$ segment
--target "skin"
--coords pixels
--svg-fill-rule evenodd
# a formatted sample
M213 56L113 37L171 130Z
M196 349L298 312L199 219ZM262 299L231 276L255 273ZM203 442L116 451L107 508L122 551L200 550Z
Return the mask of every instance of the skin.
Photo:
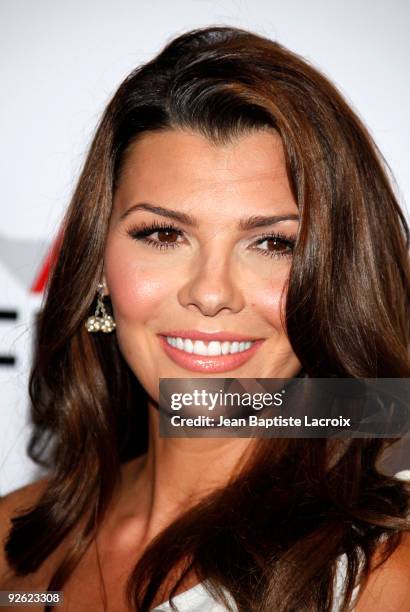
M290 271L291 257L270 257L265 254L272 248L272 240L257 244L262 235L279 231L291 238L296 238L299 220L289 220L246 231L236 229L239 220L257 215L299 214L287 177L281 140L275 132L266 130L243 135L227 145L215 145L200 134L179 130L169 130L144 134L133 146L127 157L115 197L104 257L104 279L113 304L117 338L123 355L151 398L149 406L150 436L148 453L135 478L131 499L146 499L144 515L146 539L150 539L187 504L229 479L250 447L249 439L160 438L158 431L158 415L154 405L158 399L158 381L160 377L177 378L206 377L213 374L192 372L175 363L166 355L156 334L171 329L192 329L208 332L239 332L265 340L255 355L245 364L218 376L271 378L293 376L302 368L291 347L282 323L285 301L281 299ZM188 214L197 220L197 228L177 223L184 235L176 237L179 247L160 250L130 236L130 231L152 221L166 222L170 220L139 207L142 202ZM156 232L149 237L157 241L165 236ZM282 245L281 251L290 251Z
M162 377L196 378L208 376L185 370L170 360L163 351L156 334L167 329L196 329L209 332L245 332L266 340L251 360L235 370L223 373L221 377L291 377L299 371L300 365L290 345L281 321L287 280L292 258L270 258L252 249L261 234L279 230L289 236L297 236L298 220L286 221L274 226L243 232L235 229L238 218L298 212L286 175L281 141L273 131L263 131L241 136L228 145L214 145L198 134L176 130L144 134L129 152L115 197L104 257L104 279L113 304L117 338L124 357L149 394L149 445L147 454L122 466L121 480L99 533L64 587L64 610L84 611L101 608L100 571L103 576L109 611L124 612L128 609L122 595L126 581L136 562L154 536L183 510L215 487L227 482L252 450L250 439L160 438L156 408L158 379ZM387 612L405 608L410 598L410 543L407 534L398 549L383 566L372 573L356 607L356 612ZM165 220L145 210L127 211L141 201L194 215L199 223L195 229L177 224L183 231L180 247L169 251L156 249L131 237L129 231L142 223ZM0 546L0 588L14 590L46 590L50 577L65 553L68 542L64 541L36 572L25 577L17 577L10 572ZM23 507L34 504L47 484L46 478L11 493L0 501L0 540L4 540L11 526L10 517ZM190 573L177 592L185 591L199 581L195 573ZM158 595L153 607L168 599L166 586Z

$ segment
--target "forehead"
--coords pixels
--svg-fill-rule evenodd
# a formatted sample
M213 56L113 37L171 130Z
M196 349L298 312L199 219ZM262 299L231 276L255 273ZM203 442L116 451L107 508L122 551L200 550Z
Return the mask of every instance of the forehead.
M294 204L288 180L282 143L278 134L273 129L259 130L236 137L227 144L214 144L204 136L198 133L178 129L171 129L152 132L147 132L138 137L126 154L115 198L116 206L123 207L137 199L152 200L163 205L199 204L201 202L208 204L210 199L214 202L235 198L238 206L253 202L256 207L264 201L267 205L275 203Z

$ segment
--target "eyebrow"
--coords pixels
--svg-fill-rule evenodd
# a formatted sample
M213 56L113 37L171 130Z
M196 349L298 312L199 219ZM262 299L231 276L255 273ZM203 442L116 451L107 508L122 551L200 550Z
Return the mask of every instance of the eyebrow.
M198 221L188 214L148 203L142 202L132 206L121 215L120 220L122 220L129 216L132 212L136 212L145 210L161 216L169 218L191 227L198 228ZM271 225L288 220L299 220L299 215L294 213L269 216L264 216L258 215L240 219L238 223L238 229L243 231Z

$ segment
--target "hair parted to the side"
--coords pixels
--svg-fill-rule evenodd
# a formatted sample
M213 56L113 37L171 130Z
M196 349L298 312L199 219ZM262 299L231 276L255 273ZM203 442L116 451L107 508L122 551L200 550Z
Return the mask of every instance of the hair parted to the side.
M144 131L176 128L198 131L218 145L255 129L274 128L282 138L289 178L300 213L300 226L287 289L286 326L291 345L302 365L302 374L313 377L410 377L410 294L409 229L394 195L383 158L360 120L333 85L307 62L279 44L250 32L228 27L210 27L185 33L169 43L154 59L132 72L120 86L102 117L64 223L63 239L39 321L36 351L30 382L33 430L28 453L35 461L51 468L50 481L37 505L14 519L6 550L9 562L19 576L35 571L68 534L75 534L68 553L50 581L49 590L60 590L94 537L118 483L120 463L146 452L148 430L146 395L119 352L115 334L88 334L83 323L95 306L95 289L101 276L105 241L116 184L129 146ZM402 531L410 528L407 518L410 494L408 485L378 471L377 464L388 442L381 439L356 439L346 442L343 453L323 439L260 439L251 463L232 481L188 511L157 537L136 565L127 585L131 609L147 612L157 591L178 566L195 567L199 576L209 582L223 602L222 586L232 594L240 612L330 611L336 558L344 552L347 556L346 607L362 555L366 560L363 578L369 570L369 559L384 536L387 556L397 545ZM175 591L179 584L184 574L176 577Z

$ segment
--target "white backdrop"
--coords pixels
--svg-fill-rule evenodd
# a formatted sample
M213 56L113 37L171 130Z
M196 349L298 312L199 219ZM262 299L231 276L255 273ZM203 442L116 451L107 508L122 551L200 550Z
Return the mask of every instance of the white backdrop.
M46 255L71 194L95 125L110 96L131 69L150 58L171 38L187 29L213 24L245 27L274 39L304 56L323 71L336 83L367 125L395 175L403 208L410 192L409 153L410 82L408 78L410 49L408 26L410 22L410 3L406 0L285 0L82 0L1 0L0 9L0 148L1 201L0 233L0 495L37 478L40 474L26 456L27 426L27 375L30 361L33 318L41 303L41 292L34 291Z

